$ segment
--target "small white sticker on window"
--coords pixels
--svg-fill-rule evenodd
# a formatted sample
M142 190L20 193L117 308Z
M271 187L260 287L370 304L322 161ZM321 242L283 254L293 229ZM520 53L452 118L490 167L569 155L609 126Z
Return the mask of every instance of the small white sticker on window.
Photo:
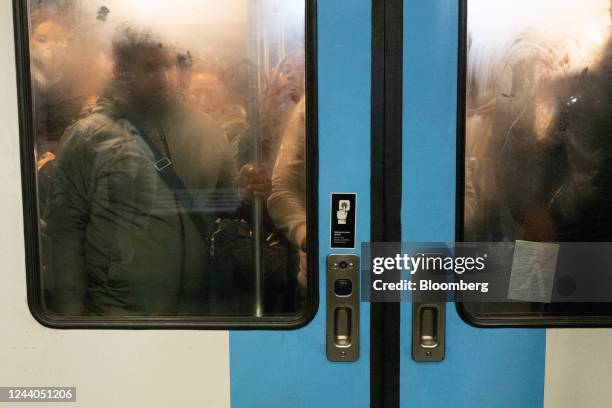
M559 249L559 244L553 243L545 243L522 241L516 241L514 250L508 294L508 299L521 301L547 303L551 302L554 279Z

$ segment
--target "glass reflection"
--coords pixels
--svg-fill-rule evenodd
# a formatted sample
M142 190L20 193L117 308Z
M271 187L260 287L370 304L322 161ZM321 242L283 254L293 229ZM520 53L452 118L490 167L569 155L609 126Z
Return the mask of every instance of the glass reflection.
M612 147L610 138L612 127L612 49L610 0L586 0L496 1L470 0L468 6L467 49L466 137L464 237L465 241L490 242L522 240L548 242L612 242ZM610 304L526 303L500 304L467 304L474 316L533 316L610 315ZM562 297L562 279L555 283L556 294Z
M38 183L44 303L49 312L64 315L111 316L226 315L255 316L296 314L306 301L305 120L304 2L296 1L257 0L145 2L58 0L43 0L29 3L30 55Z
M489 2L482 0L470 0L468 16L468 53L465 214L467 239L471 241L500 241L522 239L537 241L610 241L612 186L610 167L612 156L609 140L611 120L611 54L609 0L569 1L519 1Z

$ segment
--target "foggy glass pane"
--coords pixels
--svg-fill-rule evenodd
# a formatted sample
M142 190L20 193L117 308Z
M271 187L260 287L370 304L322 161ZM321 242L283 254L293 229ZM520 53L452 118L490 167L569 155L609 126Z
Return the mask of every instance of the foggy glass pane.
M571 0L503 1L469 0L468 15L465 220L466 224L466 239L472 241L501 241L521 239L537 241L611 241L612 206L612 149L611 83L610 0L575 1Z
M114 317L131 316L288 316L297 314L307 302L305 151L306 142L305 97L305 3L300 0L130 0L30 0L28 6L30 59L39 216L41 236L41 280L45 312L60 316Z
M467 23L466 137L465 141L464 240L478 242L516 241L553 242L611 242L612 238L612 55L610 0L568 0L508 1L469 0ZM566 304L560 299L559 303L471 304L467 306L472 316L517 317L609 315L612 309L609 304Z

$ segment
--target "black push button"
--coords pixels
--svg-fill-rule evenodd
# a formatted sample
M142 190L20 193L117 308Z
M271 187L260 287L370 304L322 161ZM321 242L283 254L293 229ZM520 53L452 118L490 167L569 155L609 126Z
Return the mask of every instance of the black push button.
M352 292L352 281L349 279L339 279L335 281L334 287L334 291L337 296L350 296Z

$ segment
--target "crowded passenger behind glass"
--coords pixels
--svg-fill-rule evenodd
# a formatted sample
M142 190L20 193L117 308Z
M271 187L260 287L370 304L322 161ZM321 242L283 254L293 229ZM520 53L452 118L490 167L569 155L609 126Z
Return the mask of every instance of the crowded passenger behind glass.
M252 178L253 182L258 183L256 197L266 203L271 191L270 177L281 137L280 118L290 115L292 108L287 105L290 93L299 98L303 94L302 79L298 79L304 68L294 67L290 70L285 68L282 76L277 73L291 59L285 58L274 71L272 83L251 64L244 61L236 65L225 64L213 59L194 62L185 70L183 84L186 100L195 108L213 117L224 131L235 159ZM251 237L254 233L244 218L244 212L231 219L220 219L214 234L215 267L223 278L212 292L222 298L215 301L217 305L226 303L225 312L232 313L253 309L253 271L255 267L252 259L242 254L253 252L252 240L244 237ZM264 286L264 310L268 312L292 312L299 306L301 299L297 298L296 279L298 272L298 252L275 226L264 205L262 221L262 247ZM244 94L244 89L236 85L248 83L244 75L257 76L265 88L262 96L262 107L259 106L259 95ZM261 161L256 169L251 160L255 143L260 144L262 152ZM245 106L254 105L255 109L248 109L251 115L259 114L258 120L249 115ZM272 122L277 123L275 128L265 125ZM270 109L274 103L280 105L275 109ZM292 77L288 80L278 80L287 76ZM287 119L282 119L284 126Z
M249 180L253 173L242 171L243 180L238 180L236 164L224 134L210 118L193 112L179 101L176 52L159 37L140 27L123 26L113 40L114 76L108 88L99 99L93 113L69 128L63 136L50 196L48 215L48 268L55 281L53 297L49 303L52 311L75 314L165 314L205 312L208 306L209 238L215 219L223 213L232 213L240 204L236 184L252 187L241 192L242 198L249 199L257 185ZM162 170L171 166L185 187L186 191L179 191L162 176ZM183 208L181 194L193 194L194 209ZM204 229L189 212L199 213L205 221ZM155 150L165 159L163 164L156 156Z
M569 79L568 91L563 95L549 136L539 141L538 175L543 179L536 194L541 206L547 208L545 215L537 207L528 209L527 216L536 218L529 213L534 212L540 220L534 222L537 229L526 226L526 231L535 238L566 242L608 242L612 240L612 129L612 37L608 31L608 38L603 47L597 63L584 69L581 73Z
M298 279L299 287L302 291L306 289L307 277L307 227L306 204L306 185L305 181L306 163L306 110L305 99L303 98L293 110L284 134L273 173L272 182L272 193L268 201L269 213L279 229L284 232L291 242L300 250L299 257L300 261Z
M543 46L537 32L526 29L510 42L510 49L499 53L504 58L498 62L492 55L485 59L478 55L479 49L473 49L475 63L472 67L470 91L468 95L467 150L465 201L466 237L472 241L525 239L536 241L608 241L612 220L608 209L612 203L612 180L609 169L612 164L612 148L609 137L612 130L610 111L612 104L612 67L611 60L612 42L610 38L597 52L598 56L590 64L580 67L578 75L564 72L573 62L573 55L560 49Z
M70 30L60 10L40 6L30 14L31 81L34 104L34 122L37 139L36 151L37 167L39 174L39 185L40 201L44 208L46 202L49 183L52 176L59 140L64 130L78 119L88 99L99 91L103 82L100 78L92 81L92 76L96 76L96 70L93 64L77 66L78 57L81 52L81 45L75 37L76 33Z

